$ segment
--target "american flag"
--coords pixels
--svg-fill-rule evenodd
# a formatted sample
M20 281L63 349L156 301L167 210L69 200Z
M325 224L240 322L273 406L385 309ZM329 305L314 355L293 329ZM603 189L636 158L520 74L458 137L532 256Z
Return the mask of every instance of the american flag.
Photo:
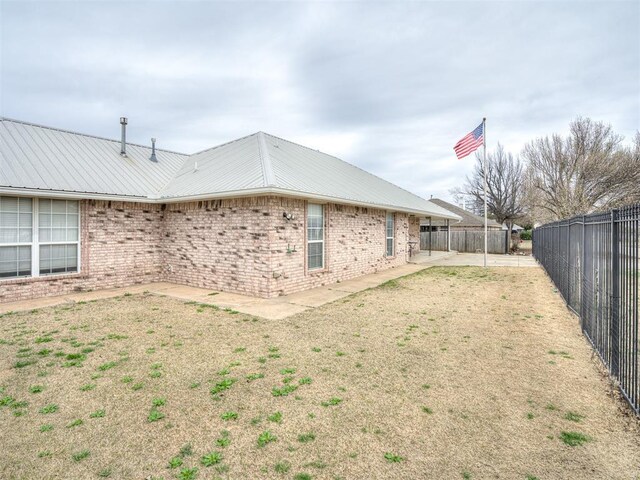
M484 138L484 121L478 127L458 141L454 147L454 150L459 160L473 152L483 144Z

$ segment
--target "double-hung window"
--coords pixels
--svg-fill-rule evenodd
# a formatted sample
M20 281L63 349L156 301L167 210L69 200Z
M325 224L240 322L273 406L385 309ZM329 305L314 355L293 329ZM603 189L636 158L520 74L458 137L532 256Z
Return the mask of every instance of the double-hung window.
M0 196L0 278L22 277L77 272L79 268L79 205L77 201Z
M394 257L394 233L395 229L394 220L394 214L390 212L387 212L386 217L386 257Z
M317 204L308 204L307 211L307 266L309 270L320 269L324 268L324 206Z

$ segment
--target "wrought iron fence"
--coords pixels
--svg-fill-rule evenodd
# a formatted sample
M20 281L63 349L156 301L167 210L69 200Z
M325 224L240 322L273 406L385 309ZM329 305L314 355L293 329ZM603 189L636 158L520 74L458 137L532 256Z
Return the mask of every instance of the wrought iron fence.
M640 244L640 203L603 213L580 216L544 225L533 230L533 254L546 271L564 298L569 308L579 316L582 329L611 374L617 381L623 394L636 413L640 415L640 375L638 298Z

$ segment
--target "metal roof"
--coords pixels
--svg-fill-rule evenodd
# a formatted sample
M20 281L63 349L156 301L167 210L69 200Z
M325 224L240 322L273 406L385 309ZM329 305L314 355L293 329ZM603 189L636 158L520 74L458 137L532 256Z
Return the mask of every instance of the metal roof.
M431 199L431 202L451 212L456 214L461 218L460 222L453 224L457 227L484 227L484 218L474 214L455 205L440 199ZM494 228L500 228L501 224L492 219L488 219L487 226Z
M402 211L424 216L459 219L458 215L363 170L337 158L262 132L257 133L190 155L157 149L158 163L150 162L150 147L127 143L127 158L120 156L120 141L65 131L4 118L0 123L0 192L40 192L75 195L89 198L122 197L151 202L168 202L268 194L306 198Z

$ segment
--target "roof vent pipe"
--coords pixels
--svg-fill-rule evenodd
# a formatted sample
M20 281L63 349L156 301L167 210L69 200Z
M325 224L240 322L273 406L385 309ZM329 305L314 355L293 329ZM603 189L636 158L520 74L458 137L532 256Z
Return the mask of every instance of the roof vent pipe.
M152 146L152 152L150 157L150 161L155 162L157 163L158 161L156 155L156 147L155 149L156 138L151 138Z
M121 156L125 157L126 155L126 126L128 122L126 117L122 117L120 118L121 130L121 153L120 151Z

